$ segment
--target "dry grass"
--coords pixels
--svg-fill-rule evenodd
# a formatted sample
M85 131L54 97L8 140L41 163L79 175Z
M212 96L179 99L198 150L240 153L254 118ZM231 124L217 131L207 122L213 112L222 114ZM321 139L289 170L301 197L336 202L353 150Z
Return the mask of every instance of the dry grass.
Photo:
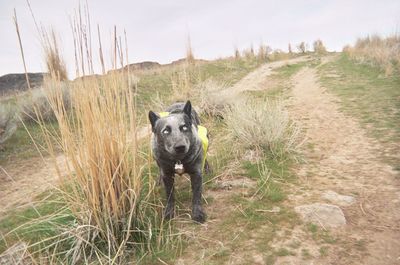
M114 72L100 78L82 78L72 82L63 83L59 72L51 71L50 76L44 84L44 94L59 126L59 135L49 130L37 104L33 104L33 108L47 145L47 151L53 159L60 182L60 191L64 197L65 209L48 218L32 221L32 223L54 224L53 220L71 214L75 222L57 226L58 235L34 243L29 247L40 247L40 256L45 256L49 263L96 263L119 264L126 263L129 256L131 260L169 250L171 256L180 249L171 242L180 235L172 235L171 223L164 223L161 215L162 206L155 191L156 182L152 174L148 141L140 141L138 134L136 108L136 89L132 89L132 79L129 71L121 73ZM93 70L92 51L86 41L79 40L90 38L90 25L86 25L83 21L89 21L89 17L83 19L79 17L75 24L75 54L83 50L88 56L76 57L76 73L85 73L83 66ZM65 156L65 168L59 165L56 158L54 142L61 147L62 152ZM114 43L115 51L119 51L119 57L115 56L112 65L117 66L117 59L123 60L121 43ZM51 50L53 44L43 41L44 50ZM64 86L68 86L69 100L65 100Z
M54 30L51 30L50 34L47 34L45 30L42 30L42 37L43 35L42 43L45 43L44 48L44 58L46 65L47 70L52 76L56 77L61 81L67 80L68 78L65 62L61 55L57 39Z
M345 52L352 58L363 63L366 63L377 66L384 70L386 75L391 75L394 73L400 73L400 35L394 35L386 38L382 38L376 35L372 35L367 37L358 39L353 47L347 45L344 49L344 53Z
M186 62L190 65L194 65L195 63L195 58L194 56L192 47L191 42L190 36L188 36L186 47Z
M196 88L199 93L199 108L202 112L204 114L208 116L215 117L223 117L223 113L226 106L227 102L225 98L221 97L220 92L224 90L228 87L227 84L221 83L212 80L208 80L203 82Z
M262 102L251 100L233 105L226 111L224 117L228 127L234 137L247 148L252 148L254 149L261 148L266 151L266 154L270 154L275 157L279 157L284 155L296 153L298 148L300 131L297 125L289 119L289 115L282 101L273 101L265 98Z

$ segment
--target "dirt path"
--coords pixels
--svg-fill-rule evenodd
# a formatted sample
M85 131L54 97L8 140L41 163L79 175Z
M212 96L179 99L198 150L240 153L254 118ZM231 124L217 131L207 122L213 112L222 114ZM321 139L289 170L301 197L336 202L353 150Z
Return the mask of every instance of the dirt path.
M338 238L338 242L329 247L328 256L319 258L319 253L312 253L313 259L312 264L400 264L400 184L395 171L389 166L382 163L379 156L384 151L377 141L367 137L365 132L353 118L344 115L339 109L338 103L339 99L328 93L319 85L315 69L305 68L298 73L293 79L294 86L292 92L292 115L301 122L307 133L307 144L304 148L306 163L300 166L297 172L302 184L294 188L289 202L294 206L310 203L322 202L321 193L327 190L332 190L341 194L352 195L357 199L356 203L348 207L342 207L348 223L342 228L337 229L331 232ZM278 263L293 262L293 264L311 264L311 260L300 262L297 257L281 258ZM308 242L305 238L301 239L318 251L319 247L312 240Z
M311 58L307 56L304 56L296 58L268 63L263 65L250 73L243 78L233 86L219 92L218 96L225 102L231 102L236 101L239 99L243 99L243 96L239 95L244 91L247 91L265 89L265 85L264 87L263 84L268 77L272 74L274 70L281 67L285 65L289 65L311 60Z

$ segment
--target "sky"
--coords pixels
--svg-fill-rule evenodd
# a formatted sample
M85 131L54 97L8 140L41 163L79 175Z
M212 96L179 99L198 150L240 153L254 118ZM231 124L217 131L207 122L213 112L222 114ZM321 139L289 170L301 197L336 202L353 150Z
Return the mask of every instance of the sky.
M354 43L357 38L373 34L385 36L400 33L400 0L383 0L379 1L359 0L328 1L306 0L300 1L274 0L204 0L200 1L190 0L149 0L145 1L127 0L87 0L90 12L92 27L100 26L103 45L111 48L112 31L115 24L120 34L126 29L130 63L145 61L155 61L166 63L184 57L189 34L195 58L210 59L233 55L234 47L244 49L252 46L257 47L263 43L275 49L287 50L288 42L294 47L302 41L312 44L314 40L321 39L330 51L341 51L344 45ZM26 0L0 0L0 76L6 74L24 72L17 36L12 17L16 9L27 66L29 72L45 72L42 50L36 28L27 4ZM38 23L55 29L60 40L61 50L67 65L70 79L74 77L74 48L70 20L80 4L79 0L30 0L31 7ZM93 34L93 39L97 41L97 34ZM110 54L106 48L105 54Z

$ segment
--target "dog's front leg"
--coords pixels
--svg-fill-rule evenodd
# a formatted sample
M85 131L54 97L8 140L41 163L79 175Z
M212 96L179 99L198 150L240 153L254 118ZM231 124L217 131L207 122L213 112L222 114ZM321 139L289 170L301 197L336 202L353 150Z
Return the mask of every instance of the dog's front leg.
M163 179L165 189L167 202L166 205L164 212L164 218L168 220L173 218L174 216L175 201L174 194L174 174L169 174L162 174L162 181Z
M201 171L190 173L192 191L193 195L192 202L192 219L200 223L204 223L206 219L206 215L203 210L202 205L202 175Z

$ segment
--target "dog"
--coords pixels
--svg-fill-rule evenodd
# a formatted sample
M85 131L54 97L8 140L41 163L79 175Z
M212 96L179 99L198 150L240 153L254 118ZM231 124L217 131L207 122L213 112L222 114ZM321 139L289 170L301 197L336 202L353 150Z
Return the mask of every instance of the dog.
M186 103L175 103L166 109L166 111L158 114L149 110L149 119L151 124L153 136L152 139L152 152L160 171L160 178L164 184L167 200L166 206L164 212L164 216L167 220L174 217L175 208L174 187L174 178L177 166L180 174L185 173L189 174L190 178L193 197L192 200L192 219L197 222L204 223L207 218L202 206L202 188L203 168L208 169L208 164L205 158L208 144L208 140L207 136L199 135L199 127L204 134L204 127L200 126L200 120L198 115L192 107L191 102L187 101ZM207 144L204 143L207 137Z

